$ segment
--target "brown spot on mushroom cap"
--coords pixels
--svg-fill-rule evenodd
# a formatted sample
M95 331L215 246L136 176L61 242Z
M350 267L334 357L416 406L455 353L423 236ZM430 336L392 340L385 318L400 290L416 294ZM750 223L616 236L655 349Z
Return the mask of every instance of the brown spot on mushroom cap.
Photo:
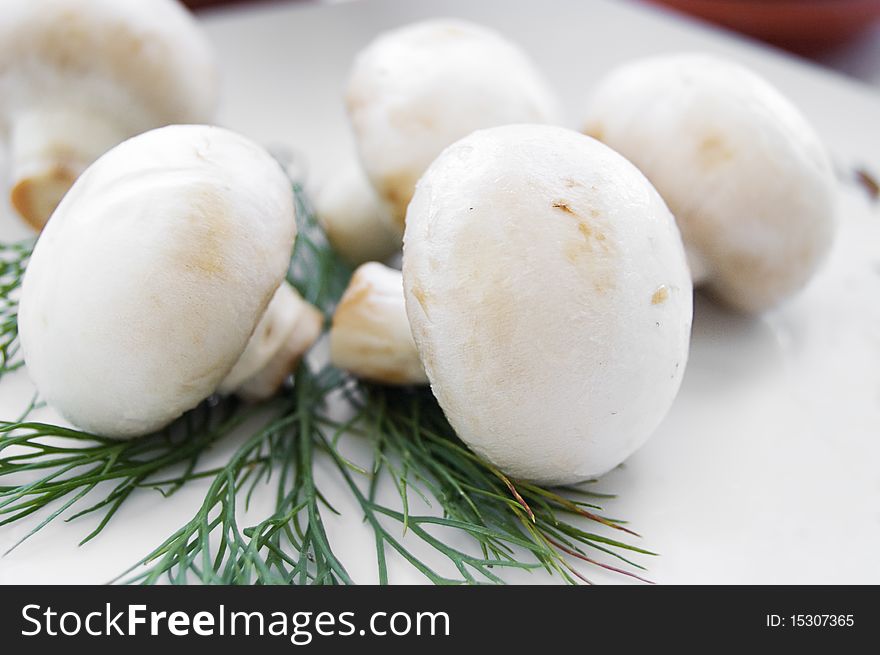
M601 275L596 277L593 284L593 288L597 294L602 295L616 287L616 286L610 275L606 274Z
M653 294L651 298L651 303L654 305L662 304L668 299L669 295L669 288L665 285L661 285Z
M576 215L576 213L567 202L559 200L553 202L551 206L569 214Z
M589 256L594 250L595 245L604 253L609 253L612 249L607 241L605 233L595 225L591 225L585 220L581 219L577 221L577 230L580 237L570 240L566 245L565 251L566 257L571 263L576 263L579 258L583 256ZM593 210L590 215L595 215ZM576 215L572 210L572 215Z
M717 166L732 159L735 154L723 136L715 133L711 133L704 136L698 144L697 155L702 166L706 168L712 168Z
M590 272L589 278L596 293L603 294L615 287L613 276L603 262L613 253L612 243L607 240L605 232L600 223L596 222L591 223L572 210L568 212L577 218L577 236L567 241L564 248L564 255L571 264L580 267L587 267ZM599 218L600 212L592 207L590 211L591 218Z
M232 227L225 198L218 195L215 189L206 187L194 195L191 211L186 214L187 220L180 223L180 233L175 236L176 247L170 254L173 263L181 267L189 273L207 277L224 275L228 270L232 233Z

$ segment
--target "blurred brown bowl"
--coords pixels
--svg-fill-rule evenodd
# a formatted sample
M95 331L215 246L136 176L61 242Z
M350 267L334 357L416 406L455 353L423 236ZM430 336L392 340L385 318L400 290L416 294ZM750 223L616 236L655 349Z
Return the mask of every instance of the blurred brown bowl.
M793 51L809 54L843 44L868 28L880 17L880 0L646 0L651 3L664 5Z

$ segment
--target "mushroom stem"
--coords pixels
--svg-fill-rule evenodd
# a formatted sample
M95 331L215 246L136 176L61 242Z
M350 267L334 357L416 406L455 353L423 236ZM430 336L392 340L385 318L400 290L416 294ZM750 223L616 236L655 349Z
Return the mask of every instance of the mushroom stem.
M14 117L10 133L11 204L34 229L41 230L73 182L91 162L127 136L126 132L105 117L92 115L85 111L67 108L29 110Z
M314 197L314 206L319 220L333 248L345 261L354 266L370 261L383 261L401 249L402 233L398 233L390 209L378 195L361 169L354 161L338 170L321 185Z
M273 395L320 335L323 324L323 316L319 310L304 300L290 284L285 281L278 288L264 313L240 358L221 384L218 391L222 393L235 393L247 400L255 401L265 399Z
M427 384L427 378L414 342L406 312L401 272L375 262L362 264L355 272L335 312L330 333L331 363L362 378L386 384L403 385Z

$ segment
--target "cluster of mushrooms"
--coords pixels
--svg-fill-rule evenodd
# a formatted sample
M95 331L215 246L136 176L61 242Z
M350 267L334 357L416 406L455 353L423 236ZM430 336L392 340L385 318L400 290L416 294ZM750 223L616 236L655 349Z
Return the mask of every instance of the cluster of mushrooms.
M651 436L675 399L686 366L692 315L693 285L735 310L757 314L802 289L820 265L833 240L836 186L829 158L818 136L797 109L765 80L738 64L704 54L657 55L612 70L592 88L581 119L582 133L559 127L558 102L527 55L494 31L458 20L432 20L380 34L356 59L345 98L356 142L360 167L351 163L319 190L316 209L335 248L358 268L334 316L330 337L332 363L358 376L386 384L428 384L457 434L474 450L513 477L549 484L570 484L600 475L619 465ZM403 239L402 273L374 261L391 257Z
M579 132L559 126L558 100L524 51L494 31L459 20L429 20L381 34L357 56L345 96L359 155L315 190L316 210L333 248L357 269L334 314L329 334L331 362L352 374L384 385L428 385L457 433L472 449L514 478L565 485L603 474L619 464L649 438L671 406L686 368L695 284L738 311L760 312L804 287L828 250L834 227L835 182L823 145L800 113L768 83L737 64L701 54L652 57L612 71L594 87ZM296 232L295 204L289 177L264 149L236 133L209 125L215 110L217 76L211 51L190 15L174 0L7 0L0 22L0 135L5 136L12 204L25 221L42 231L23 281L18 325L27 370L42 397L80 429L125 439L157 431L214 393L259 400L274 395L323 332L324 318L285 281ZM393 259L403 243L402 272L379 262Z

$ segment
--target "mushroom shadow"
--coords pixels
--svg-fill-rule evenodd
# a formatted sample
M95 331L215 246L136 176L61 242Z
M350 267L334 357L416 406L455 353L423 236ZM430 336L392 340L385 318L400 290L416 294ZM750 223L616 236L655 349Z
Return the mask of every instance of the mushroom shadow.
M771 367L781 366L782 347L772 327L760 316L750 316L727 308L711 297L699 291L694 294L694 315L688 366L684 378L681 393L690 395L711 393L745 384L761 376Z

